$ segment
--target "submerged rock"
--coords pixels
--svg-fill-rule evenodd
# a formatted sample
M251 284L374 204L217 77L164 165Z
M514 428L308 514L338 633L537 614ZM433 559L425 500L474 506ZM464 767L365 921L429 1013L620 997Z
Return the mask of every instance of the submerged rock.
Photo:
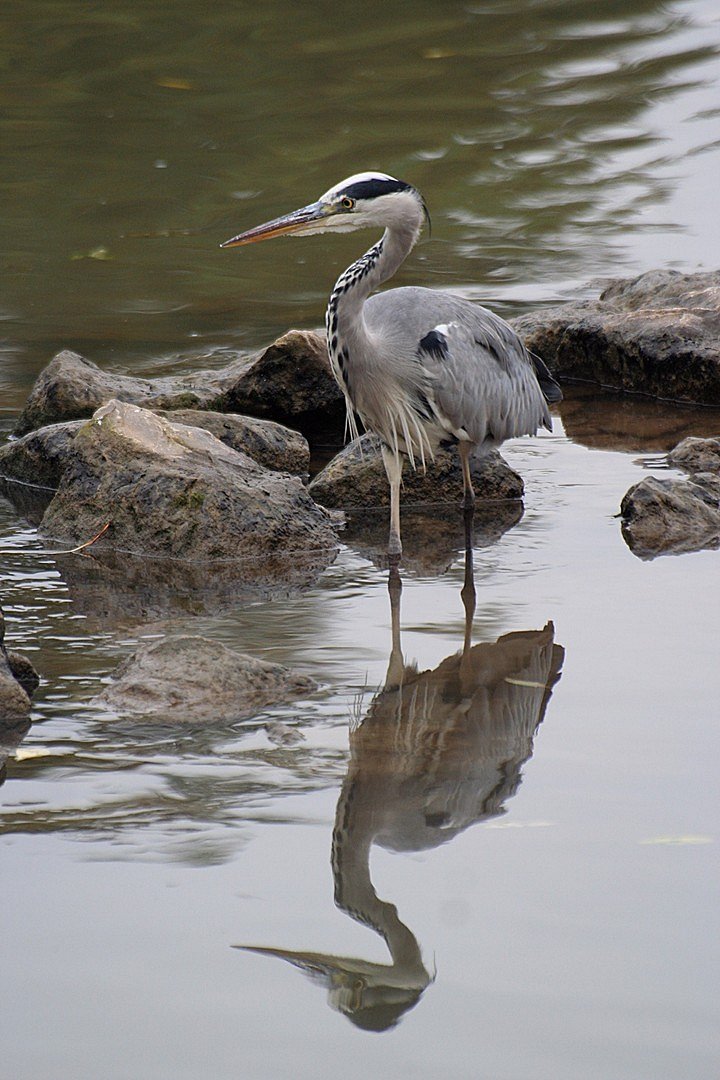
M14 730L17 721L25 721L31 706L31 697L38 685L40 680L32 664L21 654L14 651L8 651L4 643L5 627L4 615L0 608L0 729L9 726Z
M312 332L290 331L267 348L254 355L240 357L224 367L216 370L200 370L190 374L144 379L105 371L93 362L69 350L59 352L37 378L15 428L15 434L21 435L48 424L89 417L100 407L112 399L154 410L211 410L234 413L250 413L258 417L297 422L306 415L343 416L342 396L330 370L324 335Z
M694 274L665 270L649 272L632 279L611 282L596 301L587 300L531 313L512 322L528 348L542 356L554 376L591 380L609 388L648 394L661 399L720 406L720 271Z
M325 552L329 562L337 546L330 516L314 503L298 478L265 469L246 455L233 451L204 430L174 423L138 407L113 400L101 408L74 436L70 461L39 527L44 534L75 545L87 542L110 523L99 544L137 554L201 562L287 556L314 548Z
M689 473L703 473L707 472L720 474L720 438L701 438L692 436L684 439L673 449L668 453L668 463Z
M315 500L324 506L350 508L389 506L389 487L382 459L380 439L376 436L367 434L351 443L334 458L310 483L309 490ZM456 449L441 449L436 452L434 461L429 461L425 470L420 467L414 470L406 462L403 473L402 503L404 507L422 504L460 504L463 490L461 467ZM521 499L524 491L523 481L494 450L490 454L472 459L471 470L477 501Z
M117 669L109 686L94 699L94 703L111 709L125 716L142 716L165 722L177 723L226 722L249 718L270 706L286 702L315 691L316 685L312 679L279 665L259 660L245 654L237 653L220 643L200 637L187 635L169 637L142 646Z
M621 510L623 536L634 554L642 558L651 558L663 554L677 554L717 546L720 542L720 478L706 474L698 474L692 480L648 477L632 487L622 499Z

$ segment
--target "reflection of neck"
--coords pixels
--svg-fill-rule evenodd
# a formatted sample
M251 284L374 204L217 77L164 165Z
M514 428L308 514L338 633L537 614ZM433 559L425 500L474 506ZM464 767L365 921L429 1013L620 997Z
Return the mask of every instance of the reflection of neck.
M395 905L379 899L371 881L369 864L371 848L377 828L377 818L372 803L368 798L368 788L357 776L357 771L351 766L338 802L331 857L335 888L335 901L338 907L354 919L374 930L385 940L393 961L392 967L386 970L395 972L392 982L405 987L427 985L428 979L416 938L399 917ZM375 786L370 785L369 794L377 793Z

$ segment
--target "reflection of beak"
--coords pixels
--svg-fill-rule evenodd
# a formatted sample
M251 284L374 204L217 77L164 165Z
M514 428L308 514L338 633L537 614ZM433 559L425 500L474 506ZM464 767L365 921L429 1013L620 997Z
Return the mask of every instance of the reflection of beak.
M328 209L318 202L302 208L291 213L255 227L221 244L220 248L227 248L252 243L282 235L300 231L304 228L321 221L328 215Z

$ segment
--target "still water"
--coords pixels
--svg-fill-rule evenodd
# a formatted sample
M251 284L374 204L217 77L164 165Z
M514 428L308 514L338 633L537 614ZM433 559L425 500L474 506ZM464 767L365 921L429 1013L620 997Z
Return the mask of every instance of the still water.
M466 627L461 529L451 519L430 560L410 512L405 518L406 566L398 610L360 538L350 538L316 585L292 596L159 623L92 611L31 528L0 500L1 600L13 646L28 653L43 677L28 735L9 752L0 819L3 938L2 1074L17 1080L103 1078L485 1077L494 1080L703 1080L718 1073L717 958L717 552L640 562L624 545L616 516L622 495L685 434L718 434L720 419L712 410L680 410L569 387L552 434L508 445L504 457L526 480L525 514L499 538L475 549L476 613ZM715 268L720 230L714 209L720 165L720 24L715 1L490 0L471 3L261 5L35 3L4 5L0 41L3 173L0 423L8 431L37 373L59 347L73 347L112 369L150 375L226 362L232 350L257 348L291 326L318 326L333 278L358 252L358 237L287 241L239 252L219 252L220 239L310 199L355 170L377 167L416 182L430 205L434 232L398 275L398 283L451 287L508 315L594 289L591 281L656 267ZM320 683L315 695L241 723L177 729L128 722L91 704L115 667L140 641L165 633L170 625L297 668Z

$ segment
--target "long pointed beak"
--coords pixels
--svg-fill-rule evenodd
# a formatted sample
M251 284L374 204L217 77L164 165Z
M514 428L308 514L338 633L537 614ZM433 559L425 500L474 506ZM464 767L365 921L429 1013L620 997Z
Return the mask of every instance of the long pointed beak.
M255 227L232 238L219 245L221 249L248 244L300 231L313 223L322 221L327 215L327 208L320 203L316 202L281 217Z

